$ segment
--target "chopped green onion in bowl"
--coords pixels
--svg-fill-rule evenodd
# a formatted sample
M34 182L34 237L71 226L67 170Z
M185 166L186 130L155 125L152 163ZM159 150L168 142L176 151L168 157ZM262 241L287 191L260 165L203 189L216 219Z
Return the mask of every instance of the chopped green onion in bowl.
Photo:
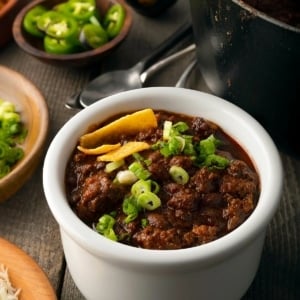
M23 158L24 152L21 146L27 134L27 132L21 120L21 115L17 112L14 103L0 99L0 179L7 175L11 170L15 164Z

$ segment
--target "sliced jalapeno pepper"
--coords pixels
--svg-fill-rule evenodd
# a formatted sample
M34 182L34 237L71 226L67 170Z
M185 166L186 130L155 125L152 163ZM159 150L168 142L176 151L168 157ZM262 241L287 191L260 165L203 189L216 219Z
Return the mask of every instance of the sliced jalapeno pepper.
M23 26L26 31L27 32L32 35L38 37L43 37L44 33L38 28L37 23L39 19L47 10L46 8L41 5L37 5L27 12L24 18L23 22Z
M104 27L107 32L109 37L113 38L118 35L121 30L124 23L126 13L124 7L120 4L114 4L109 8L104 17L103 22Z
M40 16L40 17L37 22L37 26L41 31L46 32L46 30L50 23L57 19L58 17L56 16L60 16L57 12L51 11L49 11Z
M96 6L96 1L94 0L69 0L68 3L77 3L75 2L80 3L82 3L89 4L93 6Z
M96 6L95 1L91 0L70 0L67 4L65 8L65 13L66 13L74 17L77 21L82 23L87 22L88 22L90 18L94 15L96 10Z
M78 25L76 21L72 18L55 11L49 11L42 15L39 19L37 23L38 28L41 30L45 31L46 34L54 38L62 38L62 39L71 37L77 34L78 30Z
M73 42L75 41L71 41L67 39L57 39L46 35L44 38L44 48L46 52L54 54L68 54L78 52L81 50L78 44Z
M95 48L99 47L108 42L108 36L106 32L102 27L101 25L91 24L85 24L82 29L81 36L81 40L83 40L83 44L87 43L89 47L94 48Z
M53 10L61 13L64 14L68 12L68 2L63 2L61 3L60 3L54 6L52 9Z

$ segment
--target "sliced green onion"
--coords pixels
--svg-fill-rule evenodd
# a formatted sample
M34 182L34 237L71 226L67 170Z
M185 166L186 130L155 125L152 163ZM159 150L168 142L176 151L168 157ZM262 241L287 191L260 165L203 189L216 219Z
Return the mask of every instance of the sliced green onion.
M200 141L199 144L200 148L199 146L200 157L206 157L207 155L214 154L216 150L217 145L221 142L213 136L215 135L210 135L209 137L205 139Z
M180 146L178 150L180 152L182 152L183 151L185 147L186 141L182 136L175 136L174 138L179 142Z
M105 168L105 172L108 173L110 173L114 171L124 165L124 163L125 163L123 159L118 161L113 161L106 164Z
M213 154L211 154L206 157L204 162L203 164L208 167L214 167L212 168L222 169L226 168L229 164L229 160L226 158L219 155Z
M139 207L138 207L136 199L133 197L126 197L123 202L122 204L122 208L123 212L128 216L124 219L125 223L129 223L135 219L137 218L139 211Z
M143 156L139 153L137 152L135 153L134 153L131 155L135 158L134 159L140 162L143 162L144 160Z
M8 124L15 123L19 123L21 120L20 115L18 113L14 112L10 111L12 112L7 112L3 113L2 120L2 125L3 127L3 123L10 123Z
M24 154L24 150L18 147L13 147L11 148L10 148L5 158L7 163L11 165L15 164L18 161L22 158L23 158Z
M131 155L134 157L135 161L136 160L141 163L142 163L146 166L149 166L151 164L151 160L147 159L143 159L145 158L139 153L135 153Z
M9 165L5 163L5 161L0 159L0 179L2 178L9 173L11 168L10 167Z
M188 124L182 121L180 121L173 125L173 129L177 131L178 133L182 133L188 130L189 128L189 126L187 125Z
M138 178L137 177L132 171L128 170L123 170L125 171L119 171L116 176L115 180L116 182L121 184L128 185L132 184L137 181Z
M140 179L132 185L131 190L131 194L136 197L145 192L152 192L156 194L159 192L160 188L159 184L156 182L152 180L144 180Z
M128 169L132 172L134 173L137 178L145 180L151 176L151 173L146 169L143 166L140 162L136 161L129 165Z
M0 99L1 100L0 105L0 120L2 119L5 113L10 112L15 112L15 107L13 103L6 101Z
M189 176L187 172L181 167L177 166L173 166L169 169L169 173L174 181L179 184L186 184L189 180Z
M151 191L156 194L159 192L160 188L159 184L155 181L151 180Z
M14 164L24 156L24 150L17 145L22 143L27 133L21 122L20 114L15 111L15 105L11 102L5 101L0 98L0 157L1 165L0 178L4 177L5 175L9 173Z
M103 235L107 238L114 241L117 241L118 239L117 235L116 235L114 230L112 229L114 228L109 228Z
M97 231L98 232L104 236L112 240L117 241L117 237L114 231L113 227L116 221L112 216L108 214L105 214L99 218L98 222L95 227L95 228Z
M104 215L100 217L96 226L97 232L98 230L101 234L102 233L108 229L113 227L115 223L115 219L110 215L108 214L104 214Z
M8 157L10 149L11 149L7 143L0 141L0 159L6 159L6 157Z
M178 136L174 136L176 137L173 137L169 140L168 145L169 150L171 154L172 155L176 155L181 153L182 145L182 138L181 140Z
M151 190L151 180L144 180L140 179L132 185L131 190L132 195L136 197L143 193L152 191Z
M200 166L204 166L212 168L222 169L226 168L229 164L229 160L226 158L219 155L215 154L217 146L221 143L221 141L215 138L214 135L210 135L209 137L205 139L200 141L199 146L199 154L198 158L200 162Z
M183 152L185 155L194 156L196 155L196 151L194 145L193 146L192 136L187 136L183 137L185 138L185 148L184 146Z
M154 210L161 206L161 201L159 197L155 194L151 192L147 191L147 192L140 194L137 199L137 202L139 206L148 210Z
M172 126L172 122L170 121L166 121L164 122L163 131L163 140L168 140L170 138Z
M195 155L196 153L193 143L193 137L190 135L184 135L183 133L189 129L189 126L184 122L178 122L172 126L172 121L165 121L163 125L163 141L158 141L156 144L152 145L152 149L156 150L159 149L162 155L166 157L183 153L186 155Z
M169 148L167 143L163 144L165 143L156 144L158 145L159 148L160 146L160 152L164 157L168 157L172 155L172 153Z

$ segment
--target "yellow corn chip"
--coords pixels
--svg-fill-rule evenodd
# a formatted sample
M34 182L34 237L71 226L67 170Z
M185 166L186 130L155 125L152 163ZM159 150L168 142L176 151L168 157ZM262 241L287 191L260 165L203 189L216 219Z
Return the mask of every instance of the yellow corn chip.
M149 144L145 142L138 142L132 141L134 142L129 142L117 149L109 152L103 155L97 157L98 162L99 161L117 161L129 156L133 154L134 153L145 150L150 148Z
M153 110L148 108L148 109L141 110L124 116L96 130L90 133L84 135L80 137L80 146L87 148L93 148L105 143L108 139L113 141L113 137L120 134L134 134L146 129L153 128L157 127L157 121Z
M97 155L106 153L116 149L120 148L121 144L119 143L117 144L108 144L102 145L98 147L89 149L90 148L85 148L79 145L77 148L82 152L89 155Z

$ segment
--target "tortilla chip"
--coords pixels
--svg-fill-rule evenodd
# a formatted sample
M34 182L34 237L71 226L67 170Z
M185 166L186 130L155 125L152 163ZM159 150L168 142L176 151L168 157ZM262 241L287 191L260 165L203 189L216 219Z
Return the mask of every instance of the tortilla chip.
M80 145L85 148L94 148L104 143L107 143L107 140L113 140L113 137L122 134L135 134L146 129L153 128L157 128L157 121L153 110L148 108L148 109L141 110L124 116L96 130L90 133L84 135L80 137Z
M149 144L145 142L138 142L132 141L134 142L129 142L117 149L109 152L103 155L97 157L98 162L99 161L117 161L125 158L133 154L150 148Z
M82 152L88 155L97 155L106 153L119 148L121 147L121 144L119 143L117 144L108 144L102 145L98 147L94 148L85 148L79 145L77 148Z

